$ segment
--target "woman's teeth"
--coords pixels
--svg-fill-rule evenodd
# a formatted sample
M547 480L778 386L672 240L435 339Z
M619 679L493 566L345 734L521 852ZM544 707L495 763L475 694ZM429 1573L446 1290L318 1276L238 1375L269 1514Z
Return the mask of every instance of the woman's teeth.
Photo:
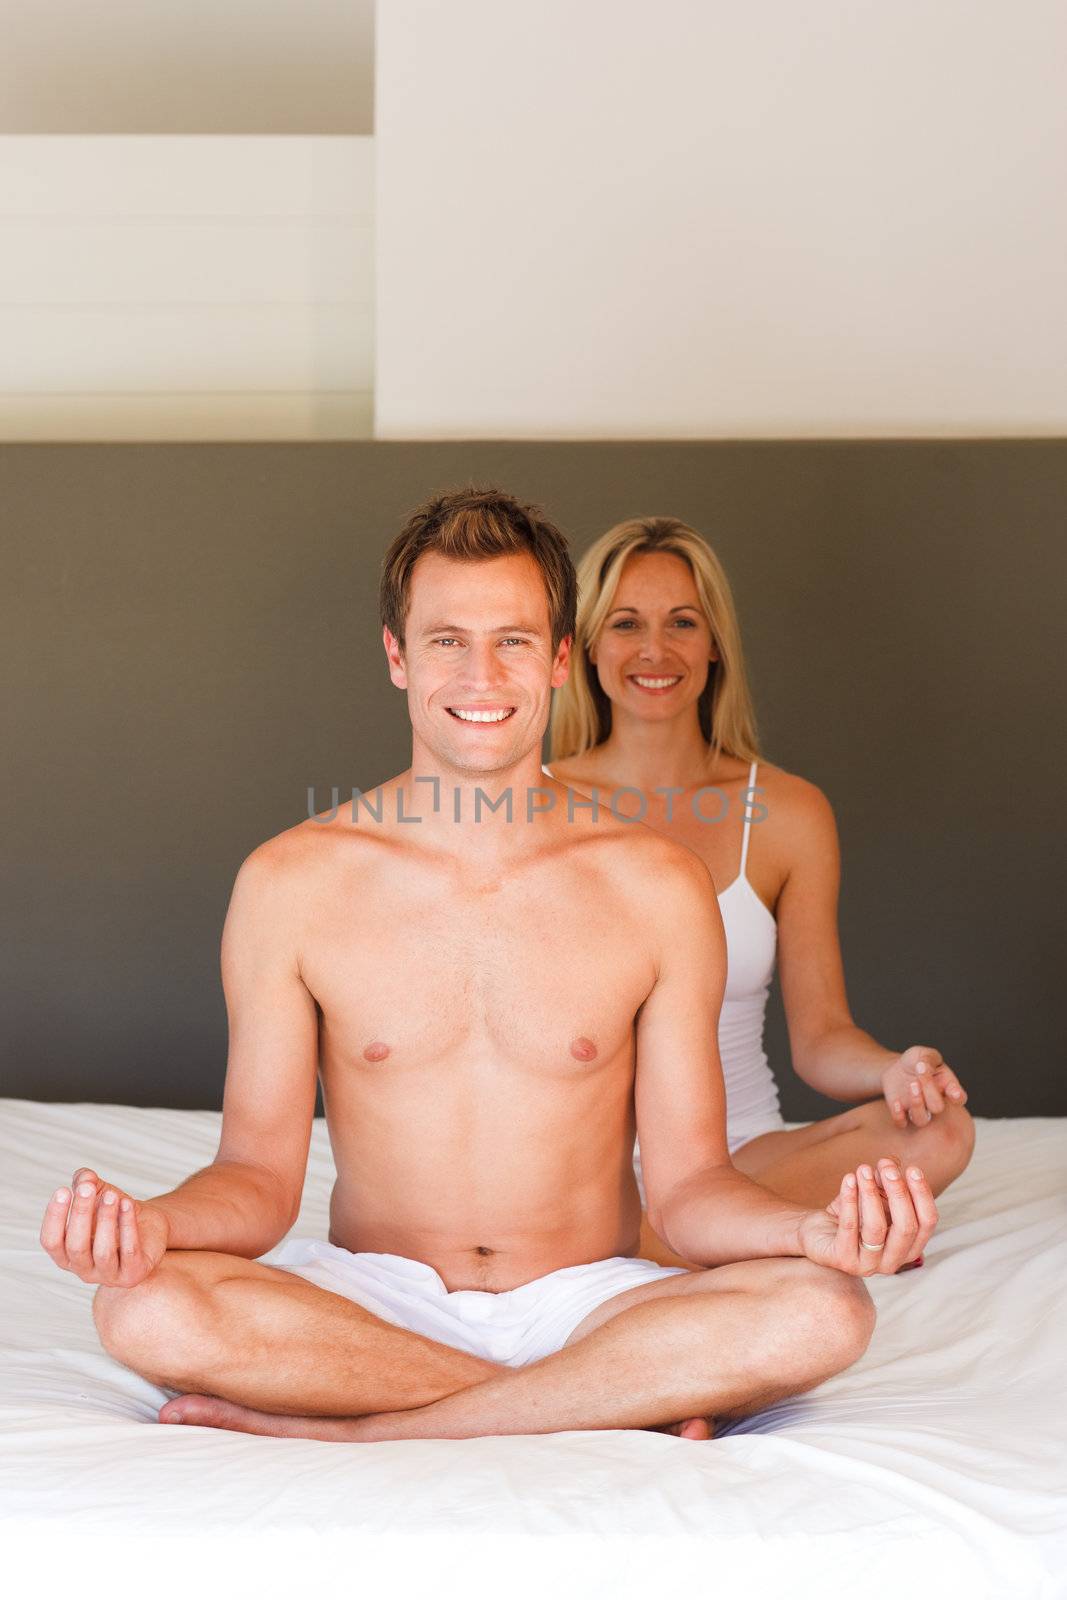
M509 708L498 711L474 711L455 708L447 708L453 716L465 721L472 722L494 723L503 721L513 713L514 708Z
M635 675L633 681L646 688L663 688L671 686L680 680L680 676L668 677L645 677Z

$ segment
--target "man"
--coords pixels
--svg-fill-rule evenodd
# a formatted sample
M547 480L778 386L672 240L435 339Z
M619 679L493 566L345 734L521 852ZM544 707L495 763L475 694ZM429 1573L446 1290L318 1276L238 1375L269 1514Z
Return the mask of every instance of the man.
M652 1426L707 1438L707 1419L735 1419L816 1385L859 1358L871 1338L875 1314L863 1277L893 1272L926 1244L938 1215L925 1178L884 1158L876 1178L848 1172L831 1207L809 1212L781 1200L731 1166L716 1028L725 977L725 942L712 879L695 854L541 776L540 749L552 688L565 680L574 621L575 574L561 534L536 511L495 490L442 496L416 512L387 552L382 583L383 637L393 684L406 691L413 735L411 768L330 817L311 817L254 850L239 870L222 938L222 972L231 1030L221 1140L214 1163L167 1194L137 1202L87 1168L47 1206L41 1240L55 1262L98 1286L93 1313L105 1349L153 1381L182 1392L161 1409L160 1420L352 1441ZM263 1262L298 1216L319 1070L336 1167L329 1241L291 1240ZM636 1259L641 1210L630 1161L637 1122L652 1226L696 1271Z

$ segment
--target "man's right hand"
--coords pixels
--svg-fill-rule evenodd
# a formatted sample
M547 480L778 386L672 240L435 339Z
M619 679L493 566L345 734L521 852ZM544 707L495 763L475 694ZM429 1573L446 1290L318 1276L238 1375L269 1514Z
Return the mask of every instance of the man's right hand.
M55 1263L87 1283L130 1288L145 1280L159 1263L167 1247L169 1228L165 1214L149 1203L136 1201L114 1185L106 1184L92 1169L80 1168L74 1175L70 1189L58 1188L46 1208L39 1241Z

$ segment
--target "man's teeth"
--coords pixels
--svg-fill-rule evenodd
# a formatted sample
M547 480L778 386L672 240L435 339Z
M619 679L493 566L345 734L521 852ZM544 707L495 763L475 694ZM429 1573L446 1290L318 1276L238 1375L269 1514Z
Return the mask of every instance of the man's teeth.
M478 711L464 710L457 708L449 708L453 715L462 720L473 722L501 722L511 715L514 708L508 708L498 711Z
M679 676L659 678L645 677L635 675L634 680L640 685L645 687L656 688L667 687L681 680Z

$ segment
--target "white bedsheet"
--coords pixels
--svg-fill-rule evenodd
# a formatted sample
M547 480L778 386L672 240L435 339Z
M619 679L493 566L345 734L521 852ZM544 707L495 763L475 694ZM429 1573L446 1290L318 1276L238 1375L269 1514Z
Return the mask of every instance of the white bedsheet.
M76 1600L182 1597L383 1595L646 1598L670 1590L760 1600L957 1596L1048 1600L1067 1595L1067 1203L1067 1118L979 1119L976 1153L968 1170L939 1201L941 1221L919 1272L868 1280L880 1314L872 1344L858 1364L808 1395L779 1404L703 1445L638 1430L361 1445L261 1438L154 1422L165 1395L102 1352L90 1318L92 1289L52 1265L36 1238L49 1192L85 1162L139 1196L160 1192L212 1158L220 1119L214 1113L0 1100L0 1339L0 1543L6 1594ZM323 1124L315 1124L303 1209L293 1232L325 1234L332 1163Z

